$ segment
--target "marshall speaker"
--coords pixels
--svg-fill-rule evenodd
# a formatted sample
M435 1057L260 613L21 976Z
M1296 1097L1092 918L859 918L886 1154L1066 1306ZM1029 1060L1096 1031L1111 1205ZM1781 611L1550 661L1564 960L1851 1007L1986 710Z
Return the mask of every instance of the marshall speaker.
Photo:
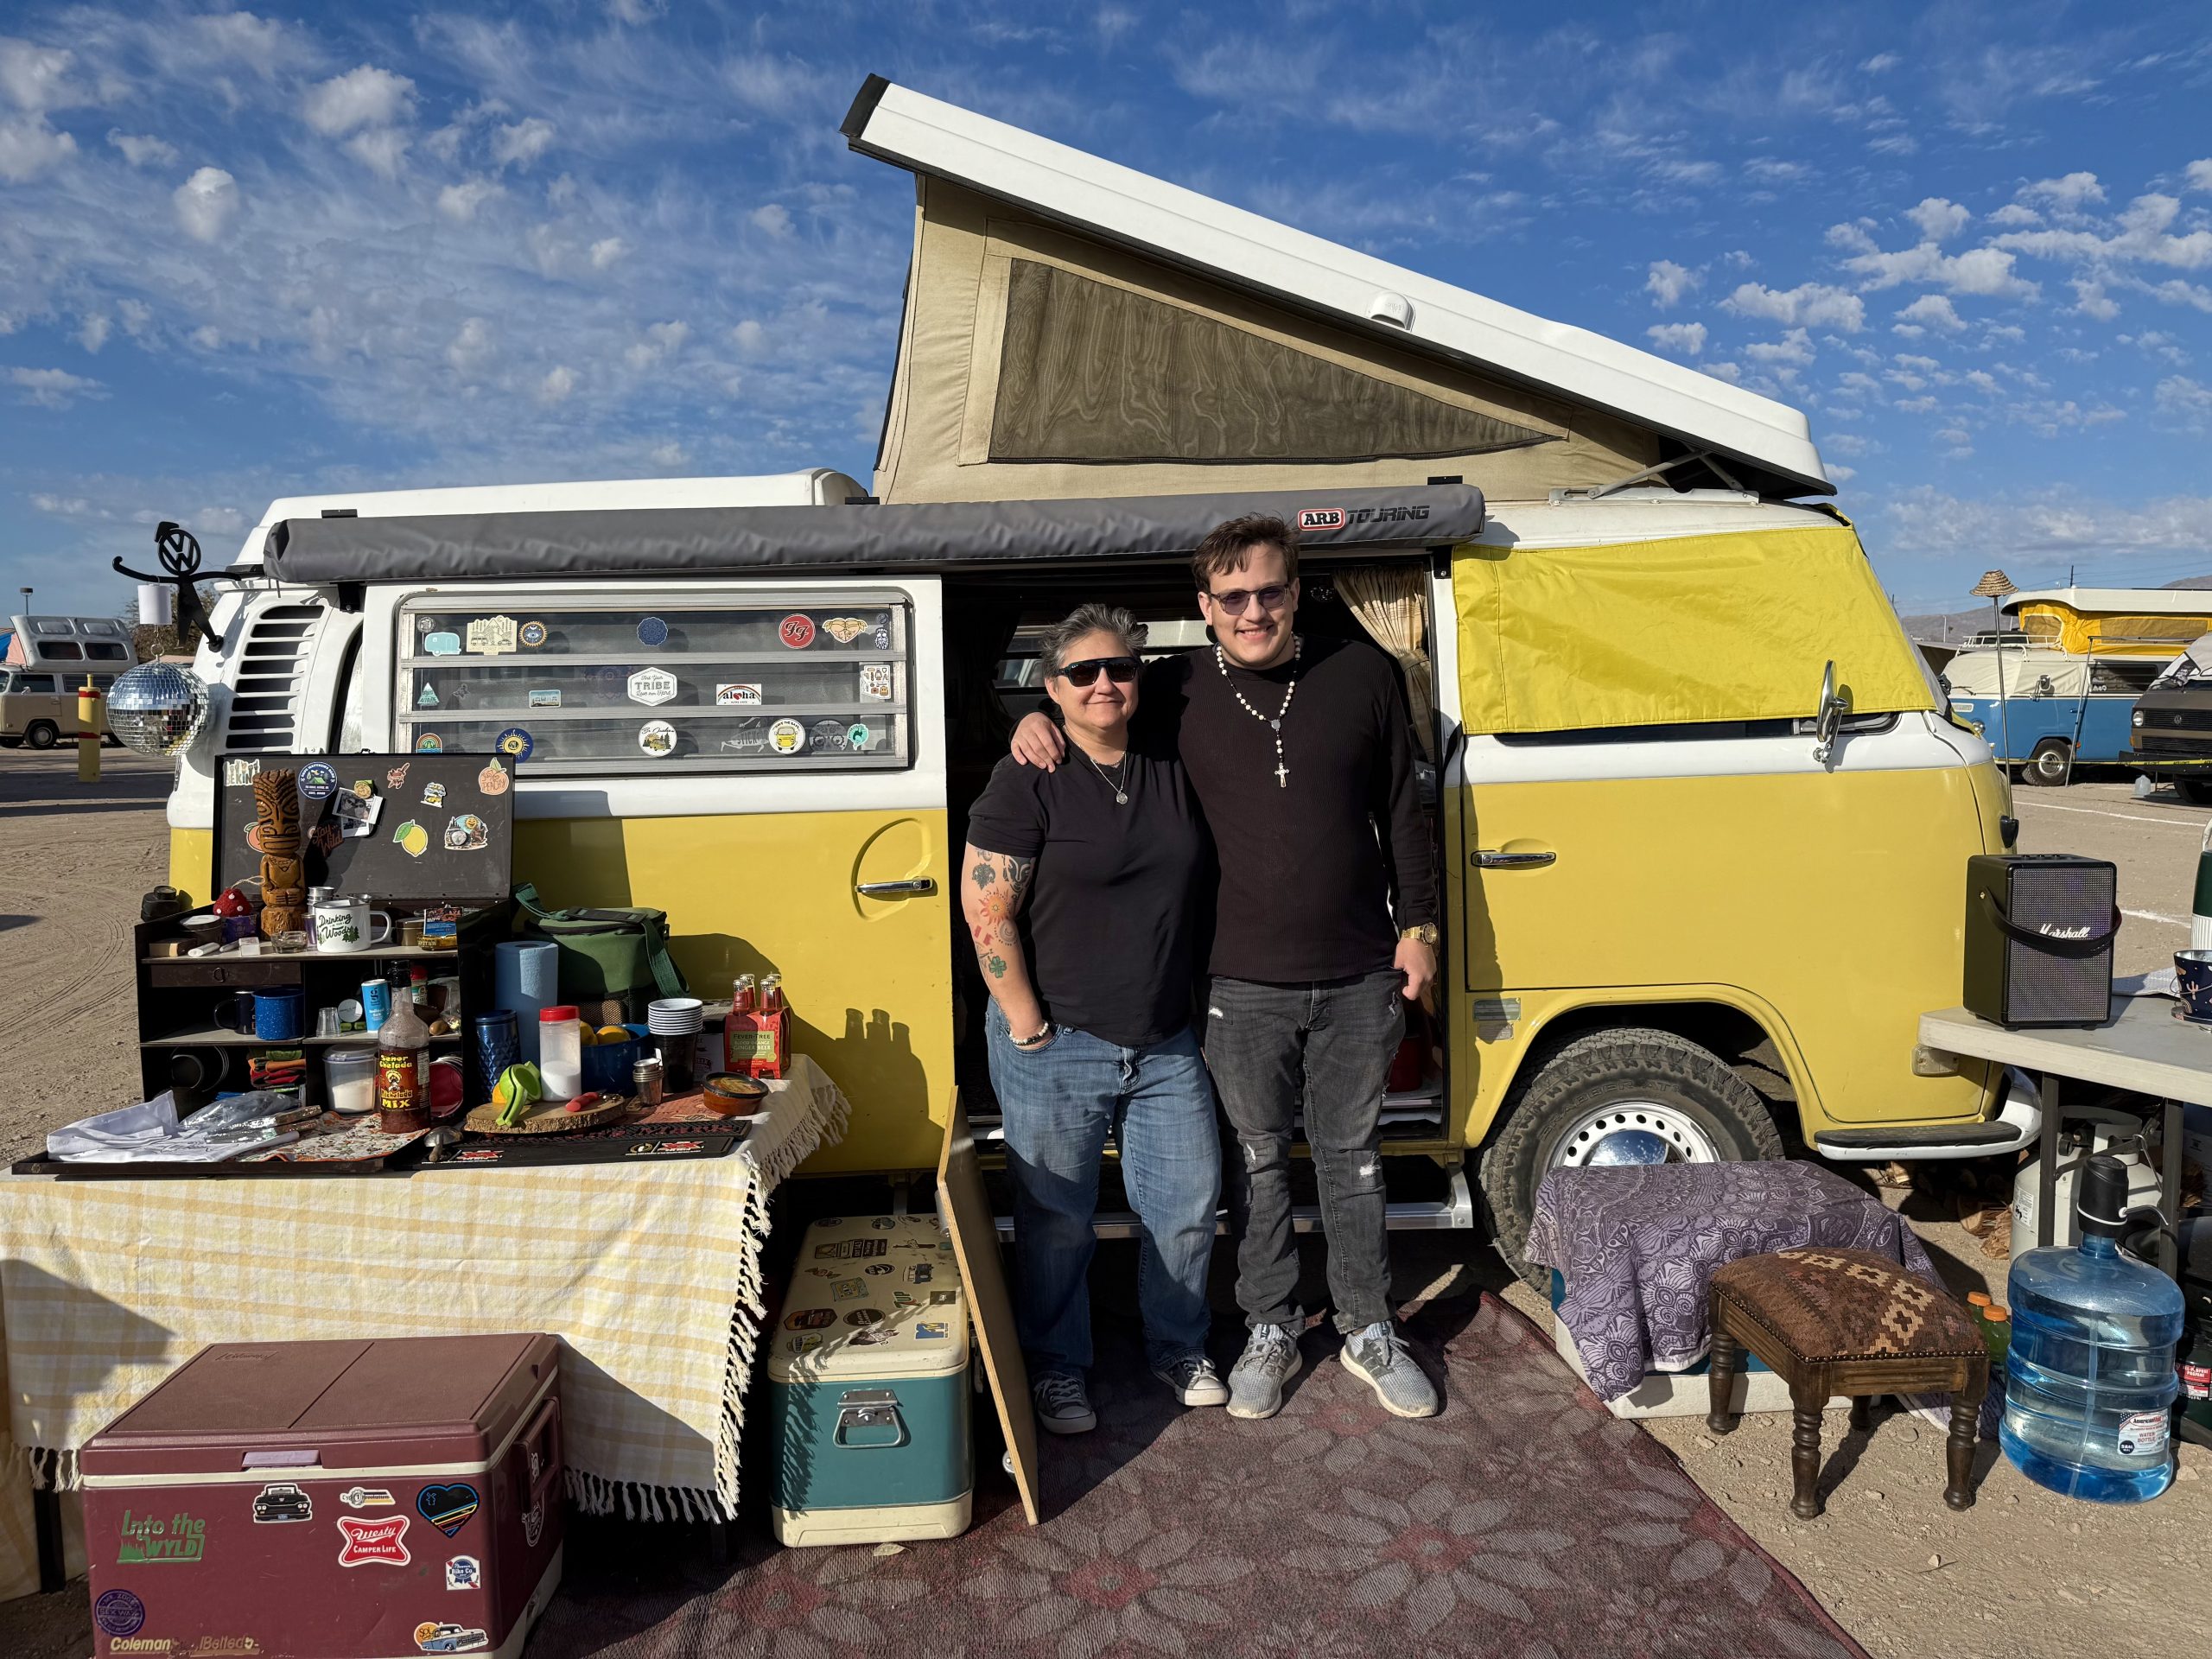
M1977 1016L2006 1027L2099 1026L2108 1019L2114 941L2120 918L2116 906L2116 867L2110 862L2069 855L1980 855L1969 858L1965 920L1963 1004Z

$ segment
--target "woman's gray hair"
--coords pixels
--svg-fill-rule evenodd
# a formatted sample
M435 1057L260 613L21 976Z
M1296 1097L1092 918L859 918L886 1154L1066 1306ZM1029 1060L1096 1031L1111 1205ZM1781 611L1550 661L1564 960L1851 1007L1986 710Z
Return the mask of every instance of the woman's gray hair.
M1146 642L1148 630L1125 607L1099 603L1086 603L1077 607L1065 619L1045 630L1039 656L1046 677L1060 677L1068 649L1077 640L1092 632L1109 632L1122 641L1126 655L1139 656Z

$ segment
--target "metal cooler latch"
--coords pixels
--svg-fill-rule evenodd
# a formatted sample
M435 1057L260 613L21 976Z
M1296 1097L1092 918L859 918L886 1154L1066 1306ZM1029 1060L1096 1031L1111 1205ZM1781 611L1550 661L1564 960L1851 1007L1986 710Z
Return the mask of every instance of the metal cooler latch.
M856 1449L893 1449L907 1444L909 1439L894 1392L887 1389L847 1390L840 1396L838 1419L832 1442L838 1446Z

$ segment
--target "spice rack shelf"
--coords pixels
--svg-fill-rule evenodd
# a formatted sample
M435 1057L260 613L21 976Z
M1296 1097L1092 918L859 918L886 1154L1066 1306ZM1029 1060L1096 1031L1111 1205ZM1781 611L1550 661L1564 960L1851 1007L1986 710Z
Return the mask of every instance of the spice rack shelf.
M229 966L249 963L307 963L317 965L363 964L398 960L435 962L456 962L459 956L458 950L393 944L372 946L353 952L294 951L264 950L250 956L229 950L201 957L141 954L141 963Z
M177 1031L140 1040L141 1048L166 1048L219 1046L277 1048L308 1046L369 1046L376 1041L376 1033L360 1031L329 1035L309 1034L290 1039L269 1039L222 1027L210 1027ZM429 1040L432 1046L456 1045L462 1040L461 1033L433 1034Z

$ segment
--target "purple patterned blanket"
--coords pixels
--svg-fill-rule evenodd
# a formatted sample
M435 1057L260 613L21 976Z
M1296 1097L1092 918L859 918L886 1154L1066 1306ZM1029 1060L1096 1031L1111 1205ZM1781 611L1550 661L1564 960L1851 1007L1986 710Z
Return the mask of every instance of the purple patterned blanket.
M1576 1344L1594 1392L1607 1401L1630 1393L1650 1370L1674 1371L1694 1366L1707 1353L1709 1281L1715 1268L1739 1257L1808 1244L1859 1248L1883 1253L1940 1286L1924 1247L1899 1215L1829 1170L1805 1162L1763 1162L1560 1169L1543 1179L1527 1245L1528 1258L1562 1274L1566 1293L1557 1312Z

